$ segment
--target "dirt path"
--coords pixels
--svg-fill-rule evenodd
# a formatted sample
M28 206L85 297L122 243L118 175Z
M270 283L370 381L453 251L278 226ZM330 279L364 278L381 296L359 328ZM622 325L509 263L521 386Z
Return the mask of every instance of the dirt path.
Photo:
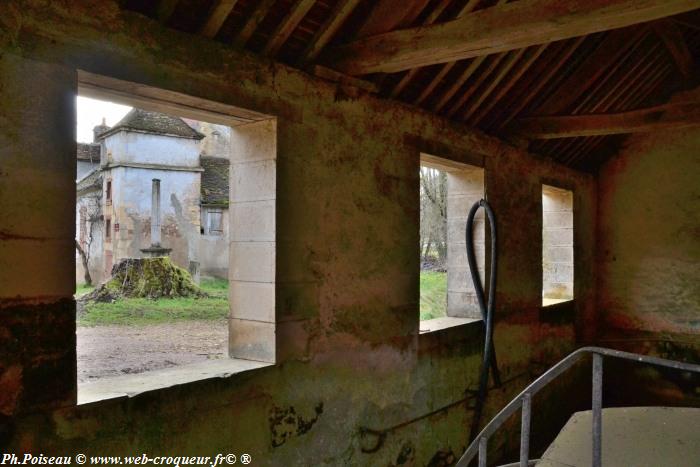
M186 321L164 324L137 326L111 326L77 327L78 382L87 382L104 377L136 373L226 357L228 332L226 320L213 320L209 321Z

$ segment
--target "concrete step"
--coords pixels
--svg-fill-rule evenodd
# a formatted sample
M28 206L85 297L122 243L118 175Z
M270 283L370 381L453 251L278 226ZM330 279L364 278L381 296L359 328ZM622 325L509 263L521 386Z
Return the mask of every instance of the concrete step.
M604 467L700 467L700 408L645 407L632 407L628 408L603 408L603 448L602 459ZM590 467L592 458L591 411L576 412L570 419L536 465L540 467Z

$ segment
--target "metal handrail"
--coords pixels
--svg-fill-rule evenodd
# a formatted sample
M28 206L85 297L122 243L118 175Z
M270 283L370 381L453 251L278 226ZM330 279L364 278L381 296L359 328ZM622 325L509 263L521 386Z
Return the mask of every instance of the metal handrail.
M456 465L460 467L467 467L478 453L479 457L478 467L486 467L488 440L505 421L519 409L522 409L521 424L520 467L526 467L530 464L529 456L531 401L533 396L552 381L575 364L584 356L588 354L592 354L592 433L593 467L602 467L602 391L603 357L611 357L633 361L644 364L669 368L681 371L700 373L700 365L682 362L610 349L597 347L583 347L573 352L552 367L529 385L497 414L481 431L469 446Z

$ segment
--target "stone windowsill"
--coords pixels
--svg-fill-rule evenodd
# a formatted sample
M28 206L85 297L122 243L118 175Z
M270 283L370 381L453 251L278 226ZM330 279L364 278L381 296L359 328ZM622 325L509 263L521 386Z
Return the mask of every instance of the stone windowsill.
M419 326L419 334L425 334L435 332L445 329L475 322L480 322L480 319L451 317L442 317L428 320L420 321Z
M230 358L186 365L143 373L103 378L93 382L79 383L78 388L78 404L86 404L108 399L124 397L133 397L145 392L152 391L212 378L225 378L234 374L273 365L270 363Z
M550 298L543 298L542 305L542 307L547 307L555 305L562 303L569 302L573 301L573 298L562 299Z

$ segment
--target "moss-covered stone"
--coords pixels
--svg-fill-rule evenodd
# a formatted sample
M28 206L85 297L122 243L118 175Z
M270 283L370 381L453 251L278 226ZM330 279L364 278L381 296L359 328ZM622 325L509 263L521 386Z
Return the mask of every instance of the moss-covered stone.
M112 268L111 278L81 300L86 301L97 301L104 302L116 300L122 298L149 298L202 297L207 296L193 281L189 272L173 264L169 257L159 257L155 258L130 258L122 260Z

